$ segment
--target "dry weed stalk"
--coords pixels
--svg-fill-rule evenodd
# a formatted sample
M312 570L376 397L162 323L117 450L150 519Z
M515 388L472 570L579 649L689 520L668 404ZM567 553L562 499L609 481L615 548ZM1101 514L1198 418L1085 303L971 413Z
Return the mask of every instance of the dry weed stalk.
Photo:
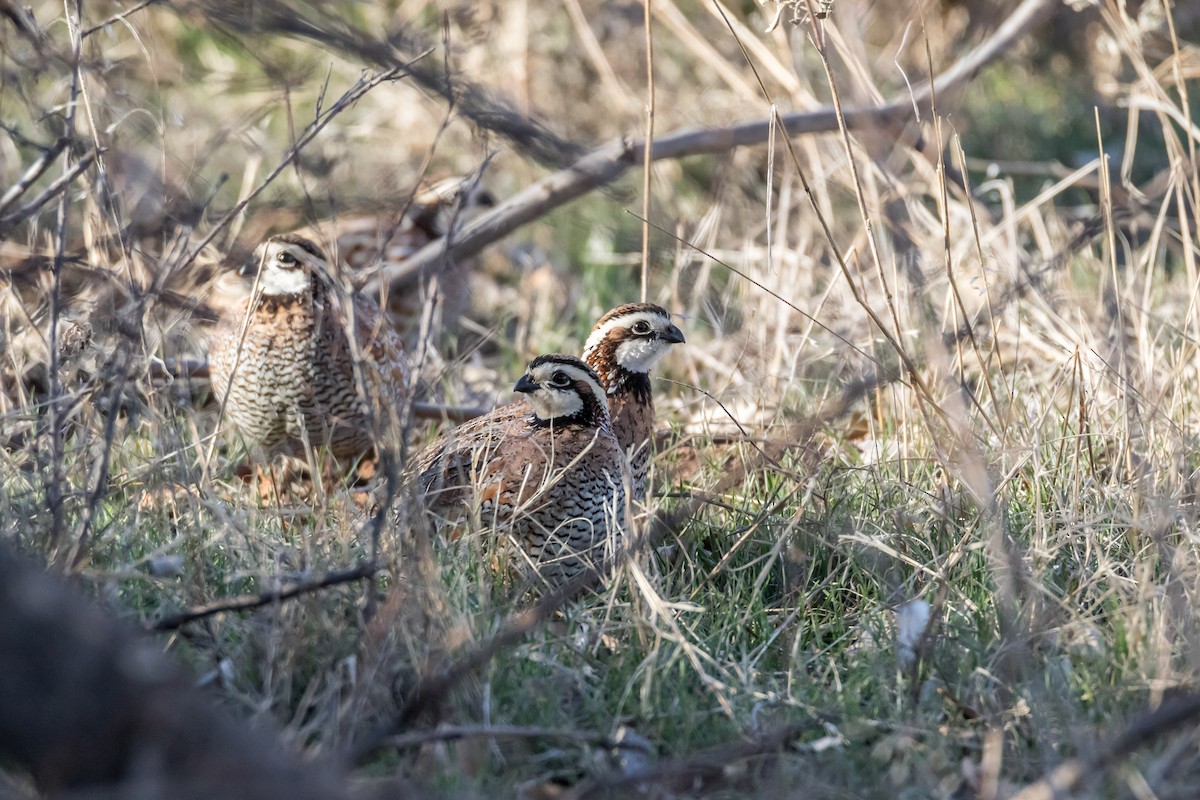
M1195 578L1195 430L1189 421L1196 365L1195 178L1193 131L1176 131L1188 86L1181 74L1136 63L1135 107L1159 115L1172 161L1157 189L1132 183L1130 159L1110 173L1099 160L1075 170L1038 167L1057 180L1022 204L1002 179L969 186L967 156L943 127L955 87L1014 44L1053 4L1026 0L988 40L926 86L876 107L841 108L841 96L871 96L866 45L839 29L812 30L812 66L839 100L819 111L614 144L587 154L555 136L518 147L556 165L571 164L383 280L429 269L443 257L461 257L637 166L676 177L674 158L766 142L767 212L742 231L751 201L718 191L693 227L638 220L678 242L676 267L659 291L721 335L684 357L676 375L703 388L669 397L688 428L675 450L701 454L678 504L650 518L631 549L562 592L515 611L485 594L417 530L348 524L334 497L308 508L237 506L218 469L196 477L188 460L208 421L188 412L169 422L168 381L203 372L198 362L149 360L154 347L133 336L128 360L110 359L83 392L62 378L64 506L72 533L67 559L116 602L179 632L184 656L236 665L226 696L285 721L296 741L358 758L442 738L525 739L560 736L581 749L613 744L604 728L637 704L614 705L577 726L503 724L522 694L492 696L495 675L530 654L570 664L570 646L526 640L562 611L570 626L581 612L598 639L626 633L649 667L683 663L704 703L723 709L727 730L778 731L715 751L663 739L681 757L635 775L594 774L572 790L577 797L627 791L631 784L749 791L793 774L782 753L819 773L788 726L744 726L748 695L767 694L794 720L817 704L795 686L846 675L895 704L897 717L858 737L837 719L844 763L891 768L938 748L930 728L947 728L988 779L979 796L1000 796L1001 777L1048 775L1032 792L1089 790L1087 777L1123 764L1162 732L1194 722L1190 699L1170 695L1137 737L1090 751L1071 733L1100 712L1125 715L1194 680L1197 636L1189 597ZM869 671L882 646L823 640L869 631L871 616L915 596L929 598L933 620L900 676ZM315 42L381 65L404 52L378 36L363 38L324 8L287 19L270 3L252 31ZM663 612L670 589L701 605L717 586L750 587L728 630L759 630L751 648L664 614L716 615L714 609ZM677 542L671 560L626 595L619 584L584 613L570 602L666 536ZM752 62L797 105L810 101L793 65L734 18L726 20ZM66 182L28 201L53 163L74 164L60 153L38 157L0 201L0 223L34 204L63 201ZM472 117L521 141L540 137L539 126L469 85ZM668 0L655 1L659 51L703 52ZM129 510L129 486L179 479L198 488L161 508ZM1090 659L1069 648L1067 636L1087 626L1120 633L1122 650ZM1125 687L1104 698L1051 689L1063 661L1096 686L1117 677ZM1186 735L1155 763L1149 784L1171 783L1194 765ZM756 101L748 68L731 60L716 77L743 102ZM1060 205L1072 189L1100 193L1079 232ZM125 298L162 297L159 284L112 274ZM104 409L140 403L164 417L142 427ZM458 76L422 62L423 80L454 96ZM163 553L180 556L179 576L146 576L144 566ZM425 732L416 726L449 713L487 720ZM97 201L95 217L116 230L129 221L120 209ZM506 778L533 763L506 754L491 765ZM21 468L5 463L19 488L0 490L30 508ZM227 3L200 3L230 25L247 19ZM1163 275L1161 253L1178 252L1186 277ZM879 757L878 736L919 742ZM117 242L132 274L144 272L128 239ZM185 260L199 250L186 237L163 263ZM287 154L306 195L311 185L298 151ZM473 413L433 402L414 416ZM93 142L72 145L81 156L115 157ZM1073 746L1077 756L1055 772L1046 761ZM1129 51L1141 46L1132 27L1116 38ZM782 160L773 153L783 131L795 137ZM73 281L73 265L61 258L55 281ZM1112 5L1102 18L1111 28L1128 22ZM8 438L15 466L30 441ZM825 611L853 618L820 629ZM332 587L354 581L356 604ZM845 592L858 600L843 607L824 597ZM261 184L248 169L240 199ZM927 126L921 139L905 126L915 116ZM481 327L497 340L508 318ZM1127 201L1138 209L1133 227L1120 211ZM837 143L800 134L839 131ZM474 632L498 624L494 638Z

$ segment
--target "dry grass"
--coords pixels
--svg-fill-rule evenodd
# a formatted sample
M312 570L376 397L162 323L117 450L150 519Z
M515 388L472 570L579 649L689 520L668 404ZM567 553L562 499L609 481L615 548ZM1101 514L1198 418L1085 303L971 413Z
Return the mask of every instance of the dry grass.
M488 663L359 766L363 778L401 776L436 794L545 796L562 781L580 796L620 795L636 777L651 795L1007 797L1069 757L1102 753L1080 790L1101 796L1188 797L1200 768L1193 725L1142 748L1099 749L1132 718L1196 684L1200 521L1195 508L1200 270L1196 268L1195 49L1148 3L1134 20L1107 2L1080 18L1064 10L1054 25L1093 44L1048 56L1034 38L907 131L859 129L653 165L650 298L680 312L689 343L671 355L656 386L664 438L657 464L658 505L667 512L768 452L774 466L750 472L663 542ZM209 616L162 637L162 644L240 715L271 719L299 749L349 753L394 719L403 700L532 601L494 569L485 535L430 541L419 514L403 507L378 530L349 490L264 503L234 475L238 445L214 437L215 414L202 389L153 379L153 362L202 355L207 325L190 307L218 261L283 208L298 222L405 202L421 173L469 172L491 157L483 182L502 197L540 177L557 141L588 147L643 132L646 81L640 5L523 2L340 4L301 7L280 22L269 5L153 5L95 30L83 43L77 103L72 105L71 32L62 5L33 6L46 38L37 45L4 25L0 185L10 186L57 136L74 138L23 204L92 146L104 149L64 196L3 231L0 333L0 534L81 579L99 601L137 622L377 560L380 573L250 611ZM929 2L906 6L839 0L822 22L831 83L797 2L739 5L727 23L708 5L654 0L656 132L715 126L829 102L866 107L944 69L990 26ZM500 401L530 355L578 348L596 316L640 292L641 176L635 170L615 185L563 208L489 249L474 274L472 315L432 340L425 399L458 403ZM181 260L280 163L315 115L361 77L355 54L287 29L302 18L352 43L404 29L404 54L436 77L445 67L540 120L551 133L537 141L482 131L413 77L379 85L337 115L192 264ZM1097 76L1094 97L1069 97L1078 163L1060 165L1061 139L983 175L979 167L1005 151L1004 128L983 129L1006 95L1038 107L1063 72L1070 92L1091 91L1082 72ZM877 381L866 398L800 441L806 421L864 378ZM82 7L85 30L123 9L100 2ZM1012 106L1012 136L1030 136L1030 121ZM54 253L67 253L55 294Z

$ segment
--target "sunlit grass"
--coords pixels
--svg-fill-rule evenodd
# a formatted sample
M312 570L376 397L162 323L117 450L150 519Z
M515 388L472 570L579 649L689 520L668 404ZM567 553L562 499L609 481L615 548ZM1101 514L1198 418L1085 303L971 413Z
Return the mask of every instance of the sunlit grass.
M359 774L408 778L446 795L512 795L516 787L613 775L622 761L602 740L628 731L645 740L647 765L805 725L784 752L729 767L730 796L803 786L812 797L980 796L973 773L998 746L1003 787L1022 786L1196 679L1194 588L1200 576L1196 506L1197 291L1188 151L1177 125L1125 141L1129 105L1150 109L1146 53L1125 49L1126 81L1100 118L1105 151L1128 146L1136 177L1170 166L1183 178L1139 207L1142 218L1108 227L1094 169L1035 207L1019 205L1050 185L1041 171L996 181L973 199L954 186L903 138L854 140L861 183L854 186L838 137L798 138L798 164L777 144L656 166L652 241L651 296L678 312L689 343L672 353L655 382L661 437L653 508L667 513L702 495L700 510L649 551L494 658L416 725L525 726L529 734L380 751ZM55 540L47 487L55 483L47 403L10 392L32 360L22 334L43 335L49 287L2 284L5 412L0 418L0 532L65 572L132 625L379 559L380 574L253 610L216 614L159 638L219 700L243 716L267 718L299 747L332 754L358 743L467 648L485 641L538 595L509 571L496 532L469 526L431 542L402 491L377 543L369 532L377 495L343 489L267 499L236 470L245 448L216 430L215 405L138 370L118 412L104 405L120 351L144 324L96 288L127 279L121 237L138 221L137 248L156 254L179 222L177 200L209 204L189 221L203 232L282 159L300 127L358 77L361 67L310 42L225 30L153 6L88 42L86 135L103 141L115 204L91 172L71 199L67 248L105 278L72 286L65 305L96 319L88 382L64 370L63 529ZM533 354L577 351L600 313L639 298L640 175L629 178L562 208L491 248L472 280L473 316L435 338L420 398L449 404L503 401ZM216 243L229 248L263 208L362 210L408 194L429 151L432 172L470 170L495 151L485 182L503 197L545 174L502 139L476 136L437 101L402 81L379 87L342 115ZM588 145L638 134L639 115L607 106L561 8L522 19L498 3L447 15L454 64L529 106L561 134ZM969 158L1088 162L1101 152L1084 77L1064 83L1055 59L986 71L962 105ZM749 96L663 28L658 130L767 116L769 103ZM844 0L833 22L866 31L839 53L838 79L902 85L891 64L923 67L925 54L905 12ZM58 130L68 72L0 86L0 117L22 136L44 142ZM583 3L617 78L641 92L640 18ZM819 98L829 94L811 45L798 32L765 34L756 56L786 58ZM756 85L728 31L705 11L683 8L746 85ZM1132 760L1174 794L1198 768L1193 754L1165 763L1152 747ZM930 604L933 623L911 661L899 641L897 611L916 601ZM155 359L203 355L204 324L145 346ZM0 135L0 176L10 186L38 150L12 133ZM347 23L378 32L397 22L386 5L335 5ZM9 242L52 254L53 206ZM891 374L843 413L807 424L858 380ZM427 7L410 20L436 39L443 18ZM1082 221L1100 214L1096 236L1066 252ZM179 312L152 307L145 324L181 325ZM876 264L856 194L861 190L881 260ZM1115 797L1127 788L1118 774L1097 791ZM47 25L62 9L42 3L34 12ZM418 420L413 448L439 428ZM1122 153L1108 165L1117 184Z

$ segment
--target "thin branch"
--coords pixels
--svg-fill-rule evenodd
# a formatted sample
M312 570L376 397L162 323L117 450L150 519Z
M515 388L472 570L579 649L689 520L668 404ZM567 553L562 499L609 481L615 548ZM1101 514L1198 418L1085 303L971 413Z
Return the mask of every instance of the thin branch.
M222 613L248 610L288 600L333 586L371 578L383 568L371 563L364 563L350 569L331 572L319 578L294 584L288 587L269 590L256 594L243 595L193 607L181 612L160 619L147 626L147 631L160 632L175 630L186 624Z
M1186 725L1195 725L1200 719L1200 695L1194 694L1176 698L1137 719L1118 736L1086 756L1069 759L1053 769L1042 778L1014 795L1012 800L1051 800L1071 794L1103 772L1112 768L1139 748L1148 746L1160 738Z
M175 359L159 360L155 359L149 362L149 375L151 379L169 381L195 379L210 380L210 366L206 359Z
M376 291L382 283L395 285L426 272L437 272L444 260L469 258L509 233L592 190L617 180L629 169L644 163L645 141L622 140L598 148L570 166L535 183L466 226L449 247L444 241L431 242L400 264L381 270L367 288ZM963 87L982 69L1002 55L1032 27L1057 7L1057 0L1025 0L991 36L940 75L934 83L943 95ZM761 144L769 138L772 121L769 117L729 127L681 130L654 139L650 160L675 159L692 155L723 153L738 147ZM930 101L931 87L927 84L910 93L906 91L877 108L845 110L844 119L847 129L890 128L911 120L915 108ZM838 131L838 120L835 108L827 106L813 111L796 112L779 117L778 122L790 136Z
M668 795L682 790L692 796L697 786L711 787L727 785L745 775L741 771L728 769L734 764L776 754L793 747L792 741L802 733L821 729L823 724L820 720L812 719L788 725L757 735L751 742L741 737L681 759L671 761L639 770L599 776L575 787L569 796L574 800L585 800L589 798L615 796L617 790L635 791L639 794L656 795L642 787L669 782Z
M582 745L592 745L607 748L642 749L637 743L619 741L608 735L580 730L508 725L494 725L472 726L455 725L439 727L433 730L412 732L391 737L382 743L383 748L402 749L420 746L430 742L459 740L468 738L558 739Z
M444 421L459 424L483 415L489 413L492 409L476 406L460 406L423 402L412 402L412 414L417 419Z
M0 219L0 236L8 229L35 214L44 206L52 200L61 195L65 195L67 187L86 170L102 151L93 149L83 155L49 186L28 203L16 211Z
M82 32L82 38L86 38L116 22L125 20L128 17L162 0L144 0L133 7L110 17Z
M44 151L41 155L0 198L0 214L7 210L49 167L61 152L66 148L70 141L68 137L61 137Z

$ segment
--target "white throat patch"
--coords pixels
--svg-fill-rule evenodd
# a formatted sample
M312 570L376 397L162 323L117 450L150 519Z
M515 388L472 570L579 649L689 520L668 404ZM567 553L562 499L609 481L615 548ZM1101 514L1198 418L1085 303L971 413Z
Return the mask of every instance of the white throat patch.
M528 402L536 415L543 420L553 420L573 416L583 410L583 401L573 388L564 389L546 388L542 387L528 395Z
M627 339L619 343L615 349L614 356L618 365L628 371L635 373L647 374L664 357L672 344L653 336L634 334L631 328L640 321L647 323L655 334L662 334L671 324L670 319L655 311L639 311L621 315L607 321L592 332L585 345L585 354L589 355L600 346L613 330L622 328L629 331Z
M311 288L311 277L305 269L301 267L286 270L269 264L264 266L259 283L261 293L266 296L283 296L301 293Z
M590 391L599 406L607 412L607 401L604 391L586 367L554 361L547 361L532 369L529 375L538 385L538 389L528 394L528 403L540 419L547 420L572 416L583 411L585 404L578 385L582 384L587 388L582 391ZM549 386L556 373L561 373L569 377L572 385L564 387Z
M660 340L650 339L632 339L621 343L615 349L615 357L618 364L626 370L636 373L649 373L666 354L669 345Z

